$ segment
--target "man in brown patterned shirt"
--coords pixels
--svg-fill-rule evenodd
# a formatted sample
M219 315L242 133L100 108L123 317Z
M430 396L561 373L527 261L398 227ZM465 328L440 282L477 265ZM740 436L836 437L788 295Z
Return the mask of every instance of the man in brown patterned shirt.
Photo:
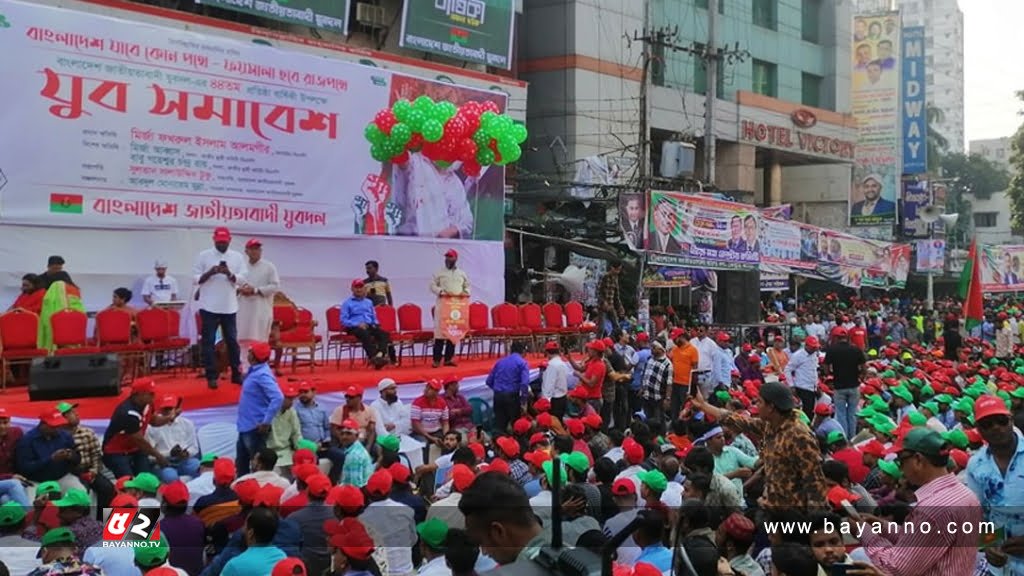
M601 316L598 325L601 336L606 336L618 331L620 319L626 315L621 299L619 284L619 279L622 269L622 262L615 261L608 264L608 269L604 276L600 279L597 291L598 305ZM606 320L611 322L611 332L606 333L604 324Z
M79 416L76 409L78 405L65 402L61 402L55 407L65 418L68 422L68 432L72 435L76 449L81 458L81 462L76 472L83 484L95 492L97 499L97 518L101 518L103 509L109 507L109 503L114 495L114 487L108 479L101 473L102 463L102 448L99 438L93 430L81 425Z
M821 466L822 458L817 441L812 431L799 420L796 410L796 402L791 390L781 383L766 383L761 386L758 397L754 401L759 409L759 418L751 418L709 405L701 395L693 398L693 405L712 417L723 426L729 426L741 433L762 439L760 453L765 484L763 496L757 501L763 509L786 508L806 512L825 509L827 505L825 496L827 489Z

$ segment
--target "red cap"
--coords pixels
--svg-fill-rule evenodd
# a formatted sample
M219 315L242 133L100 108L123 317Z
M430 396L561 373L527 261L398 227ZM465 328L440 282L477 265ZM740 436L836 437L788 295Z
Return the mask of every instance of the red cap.
M885 446L875 439L873 439L861 446L859 450L863 454L871 455L880 458L884 456L886 452Z
M214 242L226 242L231 240L231 233L227 227L218 227L214 229L213 237Z
M838 509L841 505L841 501L845 500L851 503L860 499L859 495L850 491L839 485L836 485L829 489L826 495L828 502Z
M123 492L125 489L125 483L132 480L133 476L123 476L116 479L115 484L115 490L118 492Z
M271 357L271 346L266 342L256 342L250 345L250 351L258 362L266 362Z
M650 341L650 337L648 333L646 332L642 332L638 334L637 333L636 340L638 343L646 343Z
M365 505L365 499L361 490L355 486L349 485L340 485L331 489L325 503L340 507L348 513L354 513Z
M661 576L662 572L654 565L646 562L637 562L633 568L632 576Z
M285 398L295 398L299 395L299 391L294 385L290 384L284 384L280 386L282 393Z
M457 259L458 257L458 252L454 249L450 249L444 254L445 258L453 258Z
M601 340L604 345L606 350L613 348L615 343L614 342L610 337L606 337Z
M558 341L549 341L545 343L544 348L545 351L558 351L560 348Z
M249 505L253 505L260 490L260 485L255 479L246 479L235 484L233 488L241 504Z
M532 427L532 421L525 417L521 417L513 423L513 432L518 435L523 435L530 431Z
M304 482L310 477L320 472L318 465L311 463L301 463L303 464L293 465L291 471L292 475L297 479Z
M641 445L631 438L627 438L622 445L624 452L626 462L631 465L638 465L643 461L645 454L643 447Z
M131 391L133 394L138 393L155 393L156 389L156 382L152 378L146 377L143 377L134 379L131 385Z
M670 339L674 341L680 337L685 335L685 330L678 327L671 330L670 335Z
M360 279L354 279L351 283L351 288L354 288L353 289L362 287L365 285L364 280Z
M344 393L346 397L362 397L362 391L358 388L354 386L350 386L346 388Z
M600 340L594 340L587 343L586 348L591 350L595 350L603 353L606 349L604 342Z
M298 558L286 558L279 561L274 565L271 576L308 576L304 562Z
M443 380L439 378L433 378L426 382L427 386L435 390L440 391L443 387Z
M261 241L255 238L251 238L246 242L245 247L246 249L251 248L258 248L262 247Z
M187 504L189 499L189 493L188 489L184 483L179 480L174 482L164 485L159 488L159 494L162 495L164 502L173 505L178 505Z
M280 505L284 490L282 487L271 484L265 484L259 489L254 498L253 502L253 506L257 506L277 509Z
M536 432L530 436L529 440L529 444L531 447L537 444L543 444L548 442L547 436L542 432Z
M138 501L134 496L127 494L119 494L111 500L110 505L111 508L136 508L139 506Z
M172 395L163 395L155 400L154 404L154 408L159 411L169 408L175 408L178 404L179 397Z
M601 428L603 421L600 415L596 414L590 414L582 418L583 423L588 427L596 430Z
M1005 415L1009 416L1010 412L1001 398L990 395L983 395L978 397L974 404L974 416L976 423L987 417L997 415Z
M970 457L968 453L960 449L952 449L950 452L950 456L959 469L966 469Z
M736 540L744 542L752 541L755 531L755 526L752 520L740 513L734 512L728 516L722 524L723 529L725 533Z
M533 405L534 410L540 413L549 411L551 407L551 403L549 399L545 398L539 398Z
M977 428L970 428L965 430L965 434L970 444L979 444L983 443L983 439L980 433Z
M611 491L613 495L619 496L636 495L636 485L630 478L620 478L615 480L612 486Z
M541 468L543 463L552 459L548 453L542 450L535 450L527 453L523 456L523 460L536 467L537 468Z
M311 383L307 381L302 381L298 383L297 388L300 393L315 390L316 386Z
M295 451L292 458L294 467L305 463L316 463L317 459L315 454L311 450L303 448Z
M40 416L40 421L45 424L52 427L62 427L68 425L68 422L61 412L54 410L45 410Z
M731 340L731 336L727 333L723 331L722 332L718 332L716 335L716 341L721 342L728 342Z
M565 420L565 425L570 435L574 437L579 437L583 435L585 430L584 423L578 419L571 418Z
M177 569L166 566L158 566L158 567L151 569L146 572L146 576L178 576Z
M410 469L401 463L396 462L389 467L387 469L391 475L394 482L400 484L406 484L409 482L411 475Z
M341 429L346 430L358 432L361 428L359 423L353 419L349 418L344 420L341 424Z
M500 450L506 457L513 458L517 457L520 452L520 447L518 442L512 438L505 436L507 437L500 437L495 440L495 443Z
M742 351L746 353L752 352L753 348L751 344L747 343L744 343L741 348Z
M10 418L10 414L8 412L6 408L4 408L0 407L0 419L9 418Z
M832 406L828 404L824 403L819 403L814 406L814 411L815 415L828 416L832 414Z
M832 337L847 337L849 334L847 328L840 326L838 326L833 329L831 333Z
M473 442L468 444L468 448L472 451L477 461L485 459L486 454L486 449L481 443L477 442Z
M365 489L368 494L379 496L385 496L390 494L394 480L390 473L386 470L382 469L373 473L368 480Z
M543 429L548 430L552 428L553 416L547 412L543 412L538 414L536 418L536 422L537 426Z
M571 398L588 399L588 393L584 386L578 385L568 392L568 397Z
M461 492L468 488L473 482L476 476L473 470L464 464L455 464L451 470L450 475L454 488L460 492Z
M486 465L486 472L496 472L501 473L506 475L510 475L510 468L507 462L500 459L496 459Z
M820 347L820 343L817 337L813 336L808 336L805 340L805 345L814 348Z
M345 518L340 522L329 541L329 545L340 550L345 556L358 560L365 560L369 559L374 550L374 542L361 522L354 518Z

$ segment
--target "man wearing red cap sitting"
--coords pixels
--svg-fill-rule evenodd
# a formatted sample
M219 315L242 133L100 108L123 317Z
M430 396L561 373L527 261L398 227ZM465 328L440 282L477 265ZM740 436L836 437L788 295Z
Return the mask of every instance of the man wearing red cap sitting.
M455 249L450 249L444 254L445 267L435 273L430 284L430 289L437 299L434 310L441 310L442 298L463 297L470 297L470 285L469 278L463 270L457 267L458 253ZM456 366L453 360L455 349L454 343L442 332L442 322L435 322L435 338L433 350L433 368L440 367L443 352L445 366Z
M387 559L387 575L410 575L414 570L412 550L416 542L415 521L413 509L390 498L393 482L393 478L388 470L380 469L371 475L364 488L367 498L367 505L364 511L360 514L359 519L367 529L376 544L383 549Z
M307 476L305 481L308 504L289 515L288 519L297 524L302 534L302 550L303 560L312 574L321 574L329 568L330 560L327 549L327 536L323 529L324 523L334 519L332 506L326 505L325 501L332 487L329 478L317 471Z
M331 565L333 569L330 576L367 576L380 573L379 567L375 566L374 554L375 546L364 525L355 518L345 518L331 532L329 543L331 551Z
M216 364L215 344L218 328L227 347L233 382L241 385L243 376L240 365L240 352L237 336L238 288L244 283L247 269L246 260L240 253L229 249L232 237L227 227L217 227L213 235L214 247L201 252L196 259L193 268L193 279L198 288L196 298L200 315L200 321L202 356L206 379L211 389L216 389L219 375Z
M245 245L245 252L248 259L247 269L244 280L238 287L239 296L237 322L238 341L240 346L240 360L245 362L248 356L247 352L250 343L267 341L270 337L273 320L273 308L274 296L281 286L277 268L269 261L262 258L262 242L254 238L247 241Z
M341 322L348 333L355 337L361 342L367 359L378 369L395 360L393 351L390 346L390 337L388 333L381 329L372 300L366 296L366 288L363 280L357 279L351 282L351 296L341 304ZM392 357L384 356L387 351Z
M146 440L145 434L152 416L152 405L156 390L156 383L152 378L145 377L134 380L131 386L131 395L114 410L103 438L103 462L115 477L132 476L150 470L149 457L153 458L158 466L165 467L169 464L168 460Z
M163 499L160 522L160 531L170 547L169 564L182 569L192 576L197 576L203 569L203 550L205 546L205 525L195 516L187 513L190 495L185 484L179 480L164 485L158 490Z
M374 470L374 463L366 449L358 439L360 428L359 423L349 418L341 423L338 439L340 448L345 451L345 459L342 468L341 483L364 487Z

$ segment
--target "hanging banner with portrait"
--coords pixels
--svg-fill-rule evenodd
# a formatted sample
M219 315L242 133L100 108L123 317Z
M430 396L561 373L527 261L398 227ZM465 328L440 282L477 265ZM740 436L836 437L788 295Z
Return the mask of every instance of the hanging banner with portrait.
M652 190L649 204L651 208L647 233L647 249L658 254L650 254L649 261L656 264L731 270L757 270L760 259L760 212L756 206L725 201L704 196Z
M618 199L618 217L620 230L627 245L633 250L644 250L644 230L646 222L646 195L641 193L620 193Z

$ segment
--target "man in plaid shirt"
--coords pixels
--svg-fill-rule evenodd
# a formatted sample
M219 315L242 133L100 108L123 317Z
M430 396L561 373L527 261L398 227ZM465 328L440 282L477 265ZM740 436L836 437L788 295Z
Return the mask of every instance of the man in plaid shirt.
M102 459L102 448L100 440L94 431L80 424L80 419L77 413L77 405L66 402L60 402L55 409L64 416L68 423L68 431L72 436L76 450L81 458L77 473L82 483L94 491L97 497L97 519L102 517L103 508L109 507L109 503L114 496L114 485L101 473Z
M647 362L641 378L641 387L640 394L643 401L643 410L648 419L655 419L660 421L663 417L668 391L672 383L673 365L666 355L664 346L660 341L656 340L651 343L651 357Z
M597 289L598 305L601 315L598 325L602 337L618 331L619 326L619 320L626 314L620 297L619 278L622 268L622 262L610 262L607 271L600 281ZM612 322L611 332L605 332L605 320Z

